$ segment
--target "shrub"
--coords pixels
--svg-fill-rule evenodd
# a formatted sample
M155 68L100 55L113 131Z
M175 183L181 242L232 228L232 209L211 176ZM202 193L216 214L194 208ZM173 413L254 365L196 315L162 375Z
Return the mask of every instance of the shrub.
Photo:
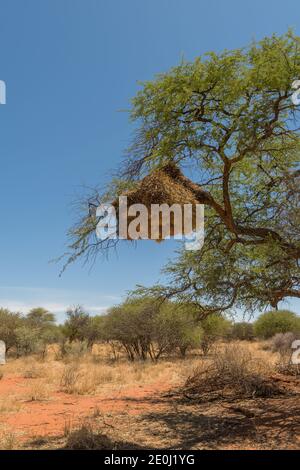
M66 362L68 362L71 360L78 359L86 354L89 350L87 341L75 341L71 343L67 341L63 343L63 352L62 356L63 356Z
M80 374L78 365L76 364L72 364L67 366L66 366L63 371L60 382L60 387L62 392L69 393L69 394L76 393L77 389L77 385L80 378Z
M88 367L81 367L76 363L72 363L64 367L60 381L60 390L66 393L71 394L83 395L92 394L96 391L98 386L112 381L114 377L112 368L98 367L91 365Z
M84 311L84 309L80 306L74 306L76 307L69 308L66 313L67 317L67 321L65 323L63 327L63 332L65 336L70 342L77 341L85 341L90 325L90 317L88 313Z
M187 380L183 391L186 396L199 400L208 401L226 397L233 398L242 398L267 397L280 394L285 392L276 384L269 380L269 368L267 364L262 363L260 359L254 357L250 350L240 346L229 344L223 350L219 351L213 355L211 364L202 369L196 369L192 375Z
M34 379L44 377L44 370L36 365L36 363L31 363L27 369L25 369L23 373L23 377L27 379Z
M178 351L183 357L189 348L195 347L199 344L202 330L196 322L193 310L189 305L179 305L175 303L166 301L162 304L154 298L149 297L140 299L142 298L129 299L121 305L110 309L103 325L103 338L110 342L115 346L116 341L121 344L126 353L129 360L133 361L136 359L145 360L148 358L156 362L162 354Z
M66 313L67 317L67 320L63 326L62 331L66 339L70 342L77 341L82 342L86 341L90 350L95 342L102 339L102 326L104 322L103 317L99 316L92 317L80 306L69 308Z
M157 315L153 323L152 339L151 346L154 353L154 359L157 360L163 352L171 353L177 350L183 358L188 350L188 349L198 347L202 336L202 328L196 321L193 309L187 304L178 305L171 303L164 303Z
M37 352L40 344L39 330L33 329L27 326L22 326L15 329L16 339L16 349L18 357L28 355Z
M33 381L28 391L27 396L28 400L33 401L40 401L47 400L49 397L49 391L47 385L44 380L37 380Z
M13 313L6 309L0 308L0 339L4 341L6 345L6 350L7 352L11 349L16 346L16 339L17 341L16 330L17 328L22 326L24 321L20 313Z
M153 322L159 310L158 305L151 299L129 299L119 306L111 308L108 313L105 320L105 339L112 341L118 341L122 346L126 353L129 360L134 362L135 358L145 360L150 355L151 345L151 338L153 334Z
M241 340L246 340L250 341L254 339L254 328L252 323L244 322L233 323L231 330L231 334L230 335L232 339Z
M277 311L270 311L262 314L258 318L254 324L254 332L257 337L265 339L268 339L274 336L275 334L279 333L296 332L294 333L300 332L300 318L294 313L290 311L286 310L279 310Z
M61 344L63 337L62 333L59 327L55 325L48 327L44 329L40 329L38 330L39 334L39 338L38 343L36 350L36 351L40 356L41 358L45 358L47 354L48 349L48 345Z
M297 335L294 333L289 332L287 333L277 333L271 340L271 344L272 350L273 352L277 352L282 356L291 355L292 351L292 348L291 348L293 341L297 339Z
M39 352L44 356L46 352L48 344L52 344L58 342L61 336L61 332L59 327L54 324L54 315L40 307L31 310L26 317L23 316L19 313L13 313L6 309L0 309L0 337L6 344L6 348L7 352L12 349L16 350L18 356L30 354L35 352Z
M201 321L201 327L203 332L201 337L200 346L204 355L207 355L211 349L212 345L219 339L226 337L229 334L231 326L231 322L225 318L221 315L217 314L212 314L208 316L208 317Z
M87 422L77 429L69 433L66 444L66 449L75 450L110 450L115 448L115 445L113 441L103 433L95 431L91 424Z
M55 316L47 310L41 307L37 307L30 310L26 317L26 320L27 324L34 328L41 329L46 329L55 325Z

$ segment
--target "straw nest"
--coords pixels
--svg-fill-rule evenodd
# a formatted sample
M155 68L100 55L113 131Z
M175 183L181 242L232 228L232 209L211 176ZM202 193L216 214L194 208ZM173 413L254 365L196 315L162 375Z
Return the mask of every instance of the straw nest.
M182 222L180 226L174 224L174 212L170 211L170 220L163 220L161 211L159 214L159 222L158 237L154 237L157 242L162 241L166 238L164 226L170 227L170 237L179 234L187 234L191 232L184 225L183 208L185 204L190 204L192 208L192 229L196 229L196 205L200 203L196 198L193 189L193 183L184 176L175 164L169 164L163 168L154 171L142 179L134 190L126 192L121 196L127 196L127 204L128 208L135 204L143 204L148 210L148 238L154 238L151 235L151 217L152 205L159 205L166 204L169 206L176 204L180 206L182 211ZM139 214L132 216L128 214L127 221L127 229L130 224ZM115 207L119 216L119 200L115 200L113 204ZM127 238L132 239L128 233L127 231Z

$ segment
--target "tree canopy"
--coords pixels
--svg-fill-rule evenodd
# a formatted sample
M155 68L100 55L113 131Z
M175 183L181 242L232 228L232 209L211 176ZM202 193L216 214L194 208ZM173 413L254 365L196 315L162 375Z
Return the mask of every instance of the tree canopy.
M300 78L300 39L290 31L284 35L268 37L245 48L217 53L211 52L190 62L183 62L166 73L158 75L155 80L144 83L132 102L131 118L137 125L136 135L121 166L117 179L101 193L96 192L85 201L83 216L69 232L71 241L67 264L82 256L91 257L115 244L115 240L97 240L95 233L97 218L90 208L105 200L110 200L129 187L134 187L145 175L171 164L190 177L189 186L198 202L205 205L205 244L201 251L189 252L182 250L176 262L169 265L167 271L172 279L169 285L154 287L157 293L196 303L202 312L212 312L245 305L250 310L269 305L275 307L284 297L300 297L299 284L299 197L300 107L292 103L292 82Z

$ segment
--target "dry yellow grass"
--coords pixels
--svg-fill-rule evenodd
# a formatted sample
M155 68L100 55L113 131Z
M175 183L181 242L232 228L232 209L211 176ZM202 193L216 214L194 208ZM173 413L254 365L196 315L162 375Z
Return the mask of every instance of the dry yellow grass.
M165 359L157 363L147 362L138 362L131 363L122 358L117 361L111 361L110 350L106 345L95 345L92 352L76 357L69 356L66 360L55 360L51 352L44 361L34 357L28 357L11 360L2 368L3 373L26 378L31 389L32 399L46 399L54 391L63 391L73 394L94 394L100 391L112 389L121 389L162 380L167 376L170 383L176 383L184 381L192 372L195 367L205 366L210 360L210 355L206 358L202 356L192 355L186 360L177 358L171 359ZM278 362L279 354L265 349L263 343L255 342L243 342L235 341L236 349L248 350L254 357L258 364L267 364L272 368ZM214 351L223 350L227 344L219 343Z
M51 396L51 390L45 380L41 379L35 379L37 380L33 380L25 396L25 398L29 401L40 401L49 400Z
M3 450L15 450L19 448L18 439L17 435L13 432L9 430L5 430L5 431L0 432L0 449Z
M191 355L188 360L177 359L163 360L157 363L147 362L128 362L124 357L117 361L112 361L110 355L110 349L102 345L95 347L92 353L87 353L79 357L70 356L63 360L54 360L53 355L49 354L44 360L34 357L28 357L16 359L10 359L4 367L4 373L10 376L25 378L27 391L24 396L24 400L47 400L53 392L63 391L70 394L87 395L94 395L100 392L112 390L120 391L125 388L137 386L141 384L145 385L154 382L164 381L167 376L168 383L177 383L185 380L200 359Z
M22 405L19 400L13 397L10 396L0 397L0 414L10 413L14 413L19 411L21 409Z
M79 363L70 363L64 366L60 376L60 390L67 393L84 394L93 394L106 389L121 389L129 386L132 387L153 382L163 380L167 373L170 382L177 382L188 375L192 367L193 361L186 362L180 361L182 367L178 368L178 361L165 361L155 364L148 362L143 363L141 362L132 363L124 362L116 362L112 364L101 363L95 364L91 362L89 357L87 357Z
M71 448L84 446L82 439L87 436L89 442L94 446L94 438L84 420L89 419L95 427L97 442L103 426L105 435L113 439L140 445L174 447L187 435L184 429L185 421L191 412L190 402L186 404L176 401L184 384L196 371L201 372L212 366L219 370L223 370L224 377L235 377L235 383L240 383L239 391L242 402L242 408L248 405L242 390L246 388L250 397L249 386L253 386L252 371L256 381L254 385L261 384L258 375L267 376L274 373L280 355L266 348L265 343L239 341L217 344L212 353L205 357L197 351L192 351L185 360L177 357L163 358L157 363L147 362L128 362L121 352L118 360L112 360L111 350L105 345L94 346L93 351L80 356L71 354L67 357L59 360L51 351L43 361L37 357L10 359L0 370L5 374L0 384L0 448L5 449L24 447L38 448L40 444L33 443L32 436L36 436L36 442L46 442L45 446L60 448L64 448L71 433L73 441L68 443ZM211 432L209 423L212 416L219 416L221 422L224 409L210 399L218 392L214 381L213 388L209 389L201 381L195 385L202 396L193 409L195 416L195 435L205 434L203 424L207 423L207 431ZM285 411L296 402L297 398L284 396L276 401ZM176 427L168 428L168 415L177 420ZM215 356L220 353L220 364L214 364ZM229 396L232 404L232 396L229 386L225 384ZM219 387L224 397L224 385ZM243 360L247 367L245 376ZM258 401L259 406L263 406L263 401ZM61 392L66 392L71 396L66 396ZM144 427L140 426L144 419ZM81 422L85 424L81 430ZM162 421L165 414L166 422ZM153 419L156 413L158 419ZM199 409L201 402L204 406ZM255 405L253 399L251 407ZM209 447L209 441L205 445Z

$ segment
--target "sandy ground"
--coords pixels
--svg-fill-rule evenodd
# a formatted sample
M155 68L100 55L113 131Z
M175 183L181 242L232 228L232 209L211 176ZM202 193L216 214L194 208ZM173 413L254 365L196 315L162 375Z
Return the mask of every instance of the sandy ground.
M126 442L130 448L199 449L300 449L300 379L278 375L278 379L287 390L292 390L293 394L272 398L240 400L218 400L202 403L183 397L179 390L183 382L183 376L176 371L182 365L175 364L148 366L135 382L125 382L131 366L120 369L121 377L117 385L113 382L100 386L91 394L71 394L60 391L50 383L51 376L32 378L25 378L18 368L13 368L8 365L0 370L5 372L0 382L0 447L5 448L63 448L69 433L87 421L116 441ZM42 368L50 368L49 363Z
M21 377L12 377L8 376L0 381L0 396L12 396L18 411L13 410L0 414L0 428L14 432L22 442L35 437L60 435L65 432L67 427L76 427L84 418L96 416L100 414L109 418L116 415L140 415L151 412L154 406L158 412L163 406L157 403L153 404L152 398L168 390L171 384L158 382L145 386L139 386L132 389L129 388L120 392L116 391L105 392L92 396L84 396L74 395L58 392L54 392L49 399L34 400L27 400L22 397L30 393L30 386L35 379L25 379Z

